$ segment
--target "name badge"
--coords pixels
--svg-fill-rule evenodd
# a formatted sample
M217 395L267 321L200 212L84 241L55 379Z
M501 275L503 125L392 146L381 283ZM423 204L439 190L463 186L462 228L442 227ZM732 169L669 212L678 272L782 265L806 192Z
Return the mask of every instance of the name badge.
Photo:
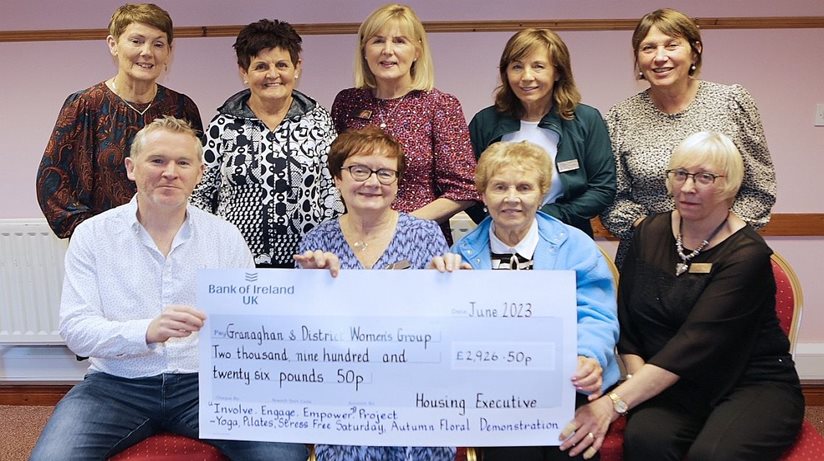
M689 273L702 274L706 274L711 273L712 263L692 263L689 269Z
M356 117L363 120L370 120L372 116L372 110L366 109L362 109L364 110L360 110L357 114Z
M557 166L560 173L571 171L579 169L579 164L577 159L572 159L574 160L570 160L558 162Z

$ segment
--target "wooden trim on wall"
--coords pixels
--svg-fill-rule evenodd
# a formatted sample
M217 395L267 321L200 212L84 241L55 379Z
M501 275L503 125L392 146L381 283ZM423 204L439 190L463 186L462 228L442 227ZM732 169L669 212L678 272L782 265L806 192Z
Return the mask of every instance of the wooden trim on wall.
M779 236L784 237L820 237L824 236L824 213L776 213L771 216L769 224L758 231L762 236L775 237ZM605 240L618 240L604 228L599 218L595 217L592 221L595 238Z
M50 406L55 405L65 394L73 386L69 385L0 385L0 405ZM824 381L816 380L806 380L802 382L802 388L807 406L824 406Z
M429 33L452 33L516 31L526 27L549 28L558 31L600 31L633 30L638 19L559 19L553 20L435 21L423 23ZM738 17L716 18L696 18L697 24L703 29L771 29L824 28L824 17L818 16L800 17ZM63 30L34 30L0 31L0 42L55 41L104 40L108 33L107 29L67 29ZM235 37L243 26L239 25L215 25L213 26L187 26L175 28L175 38ZM357 33L359 23L319 23L317 24L292 24L301 35L353 35Z
M824 380L802 380L802 389L805 399L805 405L810 406L824 406Z
M8 384L4 385L0 385L0 405L50 406L54 405L71 389L72 385L21 385Z
M781 213L777 214L773 214L768 225L758 232L764 236L790 236L819 237L824 236L824 213Z

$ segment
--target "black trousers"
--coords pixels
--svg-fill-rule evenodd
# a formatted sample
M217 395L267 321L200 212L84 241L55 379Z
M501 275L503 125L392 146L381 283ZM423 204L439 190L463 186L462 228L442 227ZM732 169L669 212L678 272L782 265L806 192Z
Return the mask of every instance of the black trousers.
M804 411L804 399L799 386L789 383L767 382L743 385L736 388L729 396L712 408L698 403L693 399L687 399L675 392L665 392L630 411L624 438L624 461L670 460L715 461L743 461L776 460L794 442L802 424Z

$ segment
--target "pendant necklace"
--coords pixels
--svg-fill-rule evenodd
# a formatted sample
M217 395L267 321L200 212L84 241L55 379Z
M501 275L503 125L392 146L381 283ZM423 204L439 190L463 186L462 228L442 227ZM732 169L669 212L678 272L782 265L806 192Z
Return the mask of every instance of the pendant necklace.
M386 113L386 118L390 118L395 111L401 104L405 98L408 92L403 95L393 107ZM382 129L386 129L387 125L386 120L383 113L382 109L378 114L380 117L380 122L379 127ZM383 107L380 108L383 109Z
M679 225L679 233L676 240L676 247L677 255L682 261L676 264L676 276L680 276L689 269L689 262L701 252L718 233L726 223L729 216L729 211L726 217L707 239L703 240L699 246L688 255L685 255L683 251L682 234L683 218L680 218Z
M152 105L157 94L157 91L155 91L155 94L152 99L145 108L141 111L136 108L124 98L118 94L117 87L114 79L112 79L111 82L112 89L117 96L130 108L140 115L143 116L149 109Z
M369 245L365 237L363 239L355 241L350 244L354 254L362 253L366 251ZM345 234L344 229L344 223L348 228L352 228L347 219L345 223L343 219L341 219L340 224L341 232ZM354 229L349 233L354 234Z
M369 242L366 240L376 241L380 241L381 235L385 235L386 227L391 225L393 230L397 220L397 214L393 218L386 222L386 225L382 225L358 240L353 241L350 245L352 250L355 254L365 253L369 247ZM346 240L352 241L346 238L348 233L354 240L354 236L360 232L355 232L355 227L349 221L348 215L344 215L340 220L339 226ZM345 226L349 231L344 231Z

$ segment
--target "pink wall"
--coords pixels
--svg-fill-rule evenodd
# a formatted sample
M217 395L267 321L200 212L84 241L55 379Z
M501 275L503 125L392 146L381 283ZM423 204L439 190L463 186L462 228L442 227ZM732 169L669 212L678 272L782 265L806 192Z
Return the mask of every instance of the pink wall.
M788 30L705 30L704 79L726 83L739 82L750 90L759 105L780 183L776 212L823 212L824 182L820 180L823 166L824 127L812 127L815 104L824 102L824 29L796 29ZM0 219L40 217L33 186L35 172L61 103L68 94L112 76L116 71L102 41L0 43L0 62L4 63L0 79L4 95L0 110ZM245 24L263 17L275 17L295 23L358 22L382 2L359 0L321 0L302 2L188 0L156 1L169 10L177 25ZM650 0L607 2L600 0L512 0L507 2L467 0L424 0L410 2L424 21L507 19L635 18L662 5ZM503 44L511 34L507 33L443 33L430 35L436 66L437 86L461 99L467 118L490 103L496 80L496 63ZM561 32L572 52L574 72L586 102L605 111L613 104L642 89L632 76L629 31ZM230 38L175 40L174 60L163 84L190 95L198 104L206 122L214 115L216 107L229 95L240 89ZM64 2L53 0L31 0L24 2L7 2L0 17L0 30L103 28L120 1ZM352 84L351 65L355 43L355 36L305 36L301 89L328 107L337 91ZM797 269L806 290L807 308L800 341L824 343L824 287L819 282L818 262L824 254L821 238L770 239L770 244L785 255ZM770 0L680 1L667 3L697 17L778 16L824 16L824 2L813 0L778 2Z

